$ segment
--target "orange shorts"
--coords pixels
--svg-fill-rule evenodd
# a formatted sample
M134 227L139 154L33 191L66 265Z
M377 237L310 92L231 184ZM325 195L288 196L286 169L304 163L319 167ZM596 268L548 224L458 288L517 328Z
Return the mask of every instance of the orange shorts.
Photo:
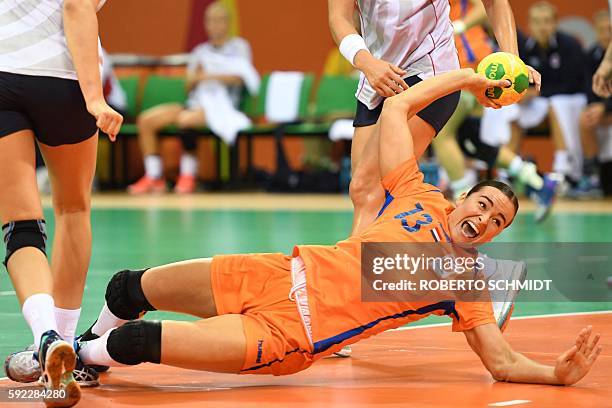
M245 360L240 374L265 374L282 375L291 374L308 368L313 362L311 347L296 303L288 298L292 287L291 257L280 254L250 254L240 255L217 256L212 259L211 278L213 292L218 314L241 314L247 343Z

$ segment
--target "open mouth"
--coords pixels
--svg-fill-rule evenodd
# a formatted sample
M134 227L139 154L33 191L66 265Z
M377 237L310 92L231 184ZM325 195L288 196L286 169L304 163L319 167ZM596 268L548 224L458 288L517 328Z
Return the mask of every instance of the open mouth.
M479 233L478 229L475 224L471 221L470 220L466 220L461 224L461 228L463 233L466 237L471 239L477 237Z

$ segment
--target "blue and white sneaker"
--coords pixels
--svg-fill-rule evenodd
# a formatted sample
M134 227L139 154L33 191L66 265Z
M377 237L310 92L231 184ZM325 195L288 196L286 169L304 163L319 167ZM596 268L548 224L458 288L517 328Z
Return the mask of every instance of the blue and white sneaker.
M543 221L548 215L556 198L558 188L560 181L551 175L547 175L543 177L544 183L542 188L538 190L530 189L529 196L536 203L537 207L535 213L535 221L538 223Z
M73 375L73 371L76 365L77 356L71 344L64 341L55 331L51 330L44 333L41 338L41 343L38 352L38 358L42 374L39 381L45 389L49 393L44 400L47 407L71 407L77 404L81 397L81 390Z

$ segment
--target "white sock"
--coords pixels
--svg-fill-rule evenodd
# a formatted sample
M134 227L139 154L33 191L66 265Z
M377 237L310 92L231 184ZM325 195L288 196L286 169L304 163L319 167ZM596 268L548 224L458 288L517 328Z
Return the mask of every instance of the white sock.
M188 153L183 153L181 157L180 164L180 175L194 176L196 175L198 164L195 155Z
M110 329L98 339L82 343L81 348L79 352L79 356L85 365L101 365L115 367L120 367L126 365L116 362L109 354L107 348L107 341L110 334L114 329Z
M159 155L147 155L144 160L145 173L147 177L154 179L161 179L162 173L163 168L161 158Z
M96 335L100 336L104 334L111 329L117 327L121 326L129 320L124 320L117 317L109 310L106 301L97 320L92 327L92 333Z
M571 174L571 168L570 157L568 151L562 150L557 150L554 155L553 170L554 172L559 173L565 175Z
M67 342L73 346L77 326L78 322L81 312L81 308L77 309L65 309L54 307L58 330L58 334Z
M37 349L39 348L42 334L50 330L58 331L54 308L54 301L51 295L44 293L39 293L29 297L23 302L22 311L24 317L31 329L34 337L34 344Z
M517 178L524 164L524 162L521 157L517 156L515 156L510 163L508 167L508 171L510 175Z
M534 163L524 162L519 156L515 156L510 165L508 169L510 176L517 177L520 182L524 183L537 190L540 190L543 186L544 182L537 172L537 169Z

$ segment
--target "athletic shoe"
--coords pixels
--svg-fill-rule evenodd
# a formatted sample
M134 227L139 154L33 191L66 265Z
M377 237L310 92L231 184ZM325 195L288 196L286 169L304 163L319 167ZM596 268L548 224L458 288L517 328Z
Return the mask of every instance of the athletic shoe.
M79 336L75 339L77 354L80 349L81 342L85 342L95 340L99 338L99 336L91 332L91 326L86 332ZM111 368L109 366L97 365L88 365L88 367L92 369L98 373L102 373L107 371Z
M527 275L527 266L525 262L520 261L518 262L510 260L502 260L485 257L485 264L487 280L504 281L517 281L524 282ZM498 326L503 332L508 324L512 313L514 309L514 304L515 300L518 295L520 290L500 290L491 292L493 312Z
M534 200L537 206L535 213L535 221L539 223L543 221L549 214L556 197L559 184L559 180L556 179L549 175L544 176L544 186L539 190L531 190L529 195L532 200Z
M350 345L346 345L348 346L345 346L340 350L334 353L334 356L342 358L346 358L351 356L352 354L352 349Z
M575 199L590 199L599 198L603 197L603 193L599 182L597 178L584 176L578 183L576 187L572 188L568 191L568 197Z
M41 367L42 374L39 381L41 384L50 394L44 401L47 407L71 407L77 404L81 397L81 390L73 375L73 371L76 365L76 354L72 346L65 341L54 331L51 330L44 333L41 338L41 344L38 351L39 363ZM53 394L59 392L63 393L62 397L57 399Z
M180 175L175 186L174 191L179 194L190 194L195 192L196 188L196 180L195 176L189 175Z
M4 367L8 378L15 382L24 383L30 383L38 381L41 376L41 370L38 358L38 354L35 349L33 344L23 351L13 353L7 357ZM99 376L95 366L85 366L77 355L77 360L75 368L73 372L74 377L80 387L93 387L99 385Z
M167 190L166 182L162 179L154 179L149 177L145 175L136 182L136 183L129 185L127 190L130 194L137 195L153 193L165 193Z
M15 382L24 383L29 383L37 381L40 378L41 372L39 363L36 357L35 347L33 344L24 350L10 354L5 360L4 369L8 378Z
M100 385L99 378L99 372L92 366L85 365L77 353L77 359L76 366L73 372L75 379L81 388L87 388L96 387Z

